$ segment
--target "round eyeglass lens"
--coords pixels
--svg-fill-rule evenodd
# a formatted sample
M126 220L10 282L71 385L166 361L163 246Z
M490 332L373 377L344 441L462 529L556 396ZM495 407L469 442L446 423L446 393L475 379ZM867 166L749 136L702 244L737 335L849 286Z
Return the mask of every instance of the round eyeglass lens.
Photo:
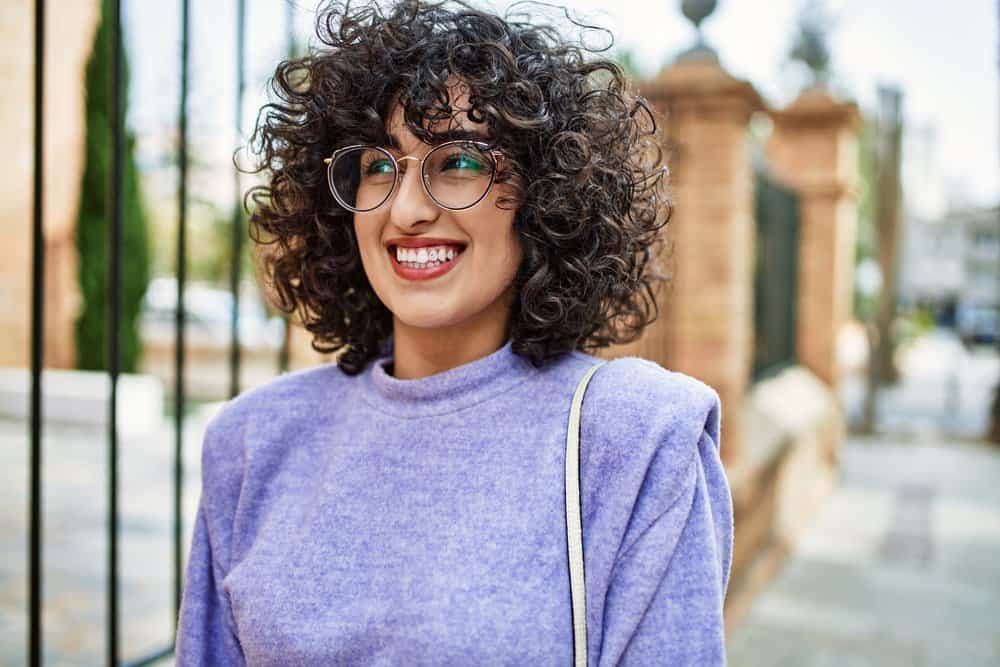
M382 149L374 147L358 147L341 152L330 165L328 172L329 185L336 198L347 208L358 211L367 211L376 208L384 202L391 194L396 178L395 166L392 157Z
M471 207L483 198L492 184L495 170L495 162L493 157L485 146L472 142L461 142L441 145L429 153L424 164L424 173L428 189L432 197L445 207L459 209Z
M471 207L483 198L493 183L496 163L486 146L469 141L442 144L428 153L423 165L423 173L428 192L442 206L453 209L462 209ZM387 200L392 193L396 180L395 164L390 154L383 149L375 147L358 147L340 152L327 171L331 190L340 203L351 210L362 212L375 209Z

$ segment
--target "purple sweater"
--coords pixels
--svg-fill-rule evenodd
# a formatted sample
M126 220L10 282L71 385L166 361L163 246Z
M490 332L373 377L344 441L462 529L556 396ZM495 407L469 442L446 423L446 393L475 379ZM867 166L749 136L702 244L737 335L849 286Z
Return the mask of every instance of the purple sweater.
M581 352L567 353L538 369L512 351L511 342L482 358L425 378L399 380L386 371L392 348L353 378L331 364L285 374L228 402L208 423L202 453L202 488L186 575L176 646L177 665L499 665L566 666L572 664L572 620L564 505L565 439L572 396L579 379L598 358ZM580 466L589 666L725 665L723 603L729 578L733 540L732 498L720 457L720 405L717 393L703 382L638 357L625 357L608 362L592 377L582 404Z

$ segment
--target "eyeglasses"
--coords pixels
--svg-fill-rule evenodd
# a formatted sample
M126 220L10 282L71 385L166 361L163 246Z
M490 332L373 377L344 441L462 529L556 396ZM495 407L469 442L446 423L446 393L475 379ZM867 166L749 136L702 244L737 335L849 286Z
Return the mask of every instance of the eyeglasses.
M354 145L338 149L330 158L326 158L328 183L332 194L341 205L354 212L372 211L387 201L395 190L400 179L399 163L405 160L417 160L423 187L428 196L441 207L450 210L468 209L483 199L490 190L503 159L502 151L489 149L489 143L469 140L455 140L439 144L422 158L407 156L398 159L381 147L370 145Z

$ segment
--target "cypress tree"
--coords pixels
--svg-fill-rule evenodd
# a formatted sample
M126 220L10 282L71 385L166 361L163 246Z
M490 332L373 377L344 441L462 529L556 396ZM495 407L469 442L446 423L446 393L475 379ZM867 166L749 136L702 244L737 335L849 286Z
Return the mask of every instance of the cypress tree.
M86 117L85 162L77 221L78 276L82 297L82 308L75 325L77 368L100 371L110 367L107 357L108 279L110 270L111 194L113 138L111 125L113 61L110 0L101 0L101 15L86 70L85 86L86 92L85 111ZM142 300L150 279L150 252L146 217L142 202L138 170L134 159L135 139L132 133L125 131L121 194L123 198L121 261L120 371L135 372L141 355L139 320ZM123 54L121 90L123 94L122 113L127 109L128 67Z

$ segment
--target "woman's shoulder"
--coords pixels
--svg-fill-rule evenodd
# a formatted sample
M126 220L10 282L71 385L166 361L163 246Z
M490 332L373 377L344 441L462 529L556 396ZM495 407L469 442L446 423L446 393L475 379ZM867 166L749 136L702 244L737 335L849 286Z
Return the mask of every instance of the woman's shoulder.
M621 527L622 553L680 497L693 494L700 475L708 474L714 480L723 478L720 455L720 435L721 401L715 389L689 374L667 369L655 362L637 357L621 357L610 361L598 368L585 392L581 416L581 455L586 464L585 483L602 497L601 503L611 508L614 524ZM710 492L723 496L728 491L714 485ZM698 469L713 469L706 474Z
M610 360L597 370L588 385L585 396L585 404L589 402L604 418L627 417L626 421L644 424L649 427L668 422L678 424L691 422L705 426L713 418L717 420L721 409L721 401L716 390L698 378L682 372L670 370L653 361L635 356L626 356ZM597 359L579 352L579 358Z
M581 439L585 444L589 441L590 453L594 461L641 470L657 464L669 476L680 477L686 474L707 436L717 452L720 445L721 400L716 390L704 382L686 373L670 370L651 360L630 356L610 360L597 370L588 385L582 406L581 421Z

